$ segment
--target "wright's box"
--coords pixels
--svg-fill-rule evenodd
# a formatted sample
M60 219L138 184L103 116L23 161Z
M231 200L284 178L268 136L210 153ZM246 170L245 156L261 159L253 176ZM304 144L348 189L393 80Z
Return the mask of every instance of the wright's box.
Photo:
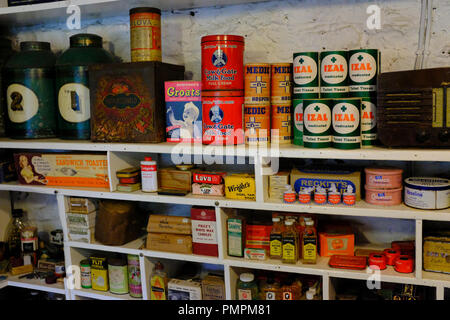
M99 154L70 154L50 153L46 154L38 153L19 153L14 154L15 166L20 184L31 185L37 185L77 187L90 187L109 188L108 169L107 156Z

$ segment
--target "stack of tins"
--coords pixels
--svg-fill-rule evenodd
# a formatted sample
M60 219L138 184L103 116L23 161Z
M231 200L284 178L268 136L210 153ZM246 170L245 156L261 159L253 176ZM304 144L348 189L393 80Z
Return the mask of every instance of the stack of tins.
M243 118L244 92L243 58L244 52L244 37L235 35L212 35L202 37L201 41L202 53L202 90L203 144L225 145L240 144L244 143Z
M245 76L245 105L244 109L245 127L245 142L248 144L267 144L270 140L270 112L271 68L270 64L264 64L246 64L244 68Z
M292 63L278 63L271 65L271 139L271 143L280 144L291 144L292 138L291 130L292 124L291 105L292 107Z

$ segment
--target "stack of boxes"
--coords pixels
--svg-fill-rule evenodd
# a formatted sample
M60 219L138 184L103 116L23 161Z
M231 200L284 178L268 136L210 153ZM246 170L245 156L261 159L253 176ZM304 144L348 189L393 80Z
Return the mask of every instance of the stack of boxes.
M98 205L96 201L92 199L85 198L81 198L69 197L68 202L67 222L68 228L68 236L71 241L76 241L80 242L91 243L95 241L95 225Z
M272 199L277 199L282 200L284 191L286 191L286 187L289 183L289 172L285 171L281 172L279 172L273 175L269 176L269 198Z

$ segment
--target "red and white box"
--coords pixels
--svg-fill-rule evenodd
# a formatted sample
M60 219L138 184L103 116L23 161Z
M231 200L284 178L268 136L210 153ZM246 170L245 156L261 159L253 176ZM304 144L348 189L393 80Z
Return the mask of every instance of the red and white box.
M194 183L205 184L214 184L216 185L223 184L223 179L226 174L226 172L205 172L199 171L201 172L194 172L193 175L193 181Z
M213 208L191 207L191 214L192 236L193 252L194 254L211 256L218 257L218 250L217 231L215 209Z

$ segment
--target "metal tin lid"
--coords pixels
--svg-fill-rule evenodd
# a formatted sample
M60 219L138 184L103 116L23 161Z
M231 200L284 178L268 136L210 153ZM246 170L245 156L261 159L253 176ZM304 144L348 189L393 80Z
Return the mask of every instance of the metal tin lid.
M127 266L127 261L125 259L117 258L110 258L112 259L108 259L108 265L111 266L117 266L121 267L123 266Z
M130 9L129 14L142 13L154 13L161 14L161 10L159 8L149 7L136 7L138 8L134 8Z
M450 180L444 178L424 177L411 177L406 179L405 180L405 185L406 187L424 190L431 190L435 191L444 190L449 190L450 188Z
M209 35L207 36L203 36L201 39L201 43L207 42L224 41L233 41L245 43L244 38L243 36L235 35Z
M85 259L80 262L80 266L90 266L90 261L87 259Z
M77 34L70 37L70 47L72 48L85 47L89 47L102 48L102 37L98 36L99 35L84 33L79 33L81 34Z
M50 51L51 49L51 45L49 42L31 41L25 41L20 43L20 50L23 51Z
M254 275L251 273L242 273L240 276L240 280L244 282L252 282L254 279Z
M366 174L385 175L396 175L401 174L403 173L403 169L387 167L379 167L375 168L366 168L364 169Z

